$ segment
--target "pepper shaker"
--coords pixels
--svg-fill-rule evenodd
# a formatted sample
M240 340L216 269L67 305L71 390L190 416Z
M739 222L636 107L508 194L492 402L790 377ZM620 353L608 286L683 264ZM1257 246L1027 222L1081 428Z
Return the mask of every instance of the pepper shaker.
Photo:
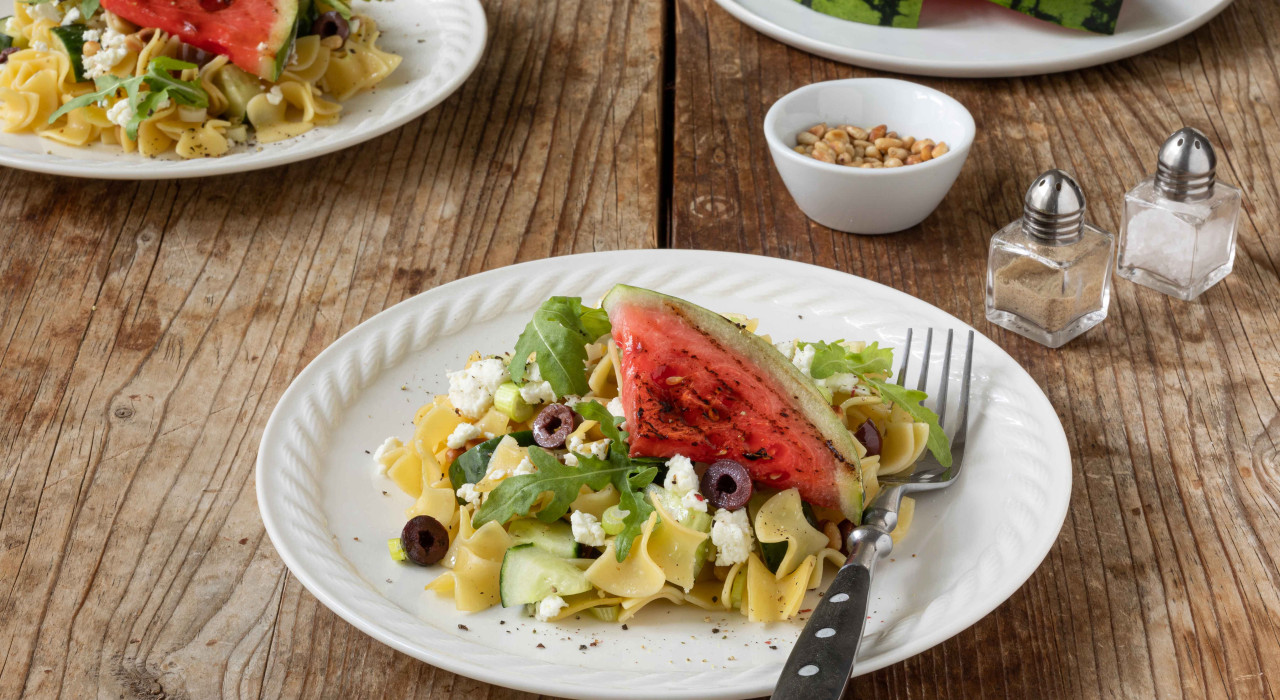
M991 322L1055 349L1102 322L1108 311L1114 235L1085 222L1086 200L1077 183L1064 171L1053 169L1039 175L1026 192L1023 216L996 232L990 242L986 289L986 316Z
M1195 128L1185 127L1172 134L1160 148L1156 173L1145 179L1125 195L1124 223L1121 232L1117 270L1119 276L1182 300L1191 300L1227 276L1233 268L1238 220L1243 197L1239 189L1216 180L1216 154L1207 137Z

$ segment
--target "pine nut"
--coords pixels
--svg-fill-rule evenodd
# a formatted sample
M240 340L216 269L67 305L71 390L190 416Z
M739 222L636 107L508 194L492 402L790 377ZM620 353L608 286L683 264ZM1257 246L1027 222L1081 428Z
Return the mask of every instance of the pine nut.
M82 55L85 57L90 57L96 55L101 50L101 46L98 42L92 41L84 42L82 49Z
M945 143L908 136L903 137L883 124L868 129L841 123L830 129L827 123L820 123L797 134L794 149L797 153L810 156L819 161L852 167L871 168L896 167L920 164L949 152L950 148Z

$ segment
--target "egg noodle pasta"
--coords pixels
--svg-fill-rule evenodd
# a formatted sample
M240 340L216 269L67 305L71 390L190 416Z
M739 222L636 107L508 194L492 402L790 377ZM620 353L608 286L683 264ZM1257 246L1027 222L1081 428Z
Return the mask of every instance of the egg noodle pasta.
M351 12L346 0L303 0L298 36L283 48L278 78L271 80L235 64L227 55L215 55L188 45L178 36L154 27L139 26L97 5L77 0L16 0L13 15L0 23L0 130L11 133L31 133L66 146L83 147L104 144L151 158L168 154L185 159L223 156L242 144L279 142L340 121L343 102L382 83L400 64L402 58L379 47L379 25L366 15ZM311 33L313 15L322 31L341 26L336 34Z
M800 615L806 593L821 587L824 574L845 564L841 533L852 527L840 509L805 503L798 488L771 489L759 482L736 505L706 491L709 468L677 454L664 458L630 454L621 355L604 313L573 298L555 297L544 304L512 352L485 356L474 352L461 369L448 373L449 389L415 410L411 434L388 438L373 456L379 471L412 501L404 534L388 541L393 557L445 568L426 588L451 599L458 610L472 612L496 606L523 606L541 621L588 615L610 622L627 622L651 605L690 605L707 610L735 610L754 623L788 620ZM892 352L873 344L787 341L775 346L784 358L805 374L854 439L866 500L879 492L879 475L907 473L926 451L936 417L886 388ZM315 60L312 43L300 44L297 80L330 74L333 57ZM895 540L908 535L915 502L904 498ZM420 539L415 528L434 524L449 540ZM756 333L757 320L728 317L748 333ZM422 541L426 562L405 553Z

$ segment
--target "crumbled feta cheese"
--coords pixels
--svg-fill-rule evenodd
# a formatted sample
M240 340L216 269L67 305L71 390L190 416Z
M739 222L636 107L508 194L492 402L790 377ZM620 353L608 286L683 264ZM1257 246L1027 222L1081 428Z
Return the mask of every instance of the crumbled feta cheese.
M536 469L528 457L526 455L512 472L512 476L517 476L535 473Z
M549 382L545 381L537 381L529 380L520 389L520 394L523 401L528 404L532 405L536 405L544 403L552 403L555 399L555 394Z
M466 446L467 442L481 436L482 432L480 428L470 423L463 422L458 425L446 439L446 444L449 449L460 449Z
M280 85L275 85L266 94L267 101L272 105L277 105L281 104L284 98Z
M121 99L114 104L107 112L106 116L109 121L122 127L126 126L134 116L134 111L126 99Z
M36 4L28 4L28 12L33 19L38 20L46 20L56 24L60 24L62 20L63 16L56 3L51 2Z
M620 397L615 397L609 401L606 408L610 414L616 417L624 417L624 411Z
M483 493L477 491L474 484L468 483L464 483L456 492L457 496L468 504L475 506L479 506L483 499Z
M111 69L123 60L128 53L127 42L128 36L108 27L101 33L100 40L102 48L92 56L87 56L82 59L87 78L91 79L109 73Z
M820 385L824 386L834 392L840 392L852 394L859 381L857 375L850 373L838 373L817 381Z
M774 347L789 360L794 356L796 341L792 340L787 341L783 341L775 344Z
M535 617L541 621L548 621L557 615L567 604L562 597L555 595L551 595L538 602L535 609Z
M697 490L692 490L681 495L681 505L685 512L690 511L707 512L707 502L704 496Z
M710 540L716 548L715 566L730 566L747 560L753 548L753 537L748 517L747 510L743 508L735 511L719 510L714 514Z
M687 457L677 454L666 461L667 472L664 482L664 488L675 495L683 497L685 493L698 490L699 480L691 462Z
M40 41L33 41L31 44L31 48L37 51L47 52L51 49L46 42Z
M568 453L563 456L563 461L566 466L577 467L579 466L579 461L576 455Z
M265 42L260 42L256 48L258 52L263 53L270 53L270 46Z
M75 7L74 7L69 10L60 23L63 26L68 26L77 22L82 18L80 9Z
M581 511L574 511L570 517L574 541L594 547L604 547L606 535L601 524L595 516L589 513Z
M806 375L811 376L811 368L816 352L815 348L810 344L804 344L797 347L792 358L792 363Z
M398 438L392 437L388 437L377 449L373 455L373 459L380 474L385 474L389 466L383 462L384 457L390 452L403 446L403 444Z
M101 30L95 29L89 29L84 31L82 36L85 42L91 42L89 41L98 42L101 38Z
M493 394L501 384L509 380L510 375L505 364L500 359L493 358L475 361L467 369L449 373L450 388L448 394L451 404L464 416L474 419L479 419L492 404Z
M587 443L580 435L571 435L566 446L569 451L580 455L589 456L602 460L607 457L611 439L605 438Z
M358 17L352 17L349 23L349 32L353 34L358 32L362 23Z
M499 469L488 473L486 477L496 481L505 478L508 474L505 469Z
M581 396L575 395L567 395L563 397L562 401L566 406L571 408L582 402L584 400Z

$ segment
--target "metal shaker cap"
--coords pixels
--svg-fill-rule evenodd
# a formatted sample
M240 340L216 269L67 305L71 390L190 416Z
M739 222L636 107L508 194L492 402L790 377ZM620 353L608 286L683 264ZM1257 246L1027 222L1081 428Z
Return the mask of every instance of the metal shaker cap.
M1216 178L1216 154L1207 137L1196 128L1185 127L1171 134L1159 151L1155 184L1158 191L1164 196L1177 201L1187 201L1207 198L1213 190Z
M1024 229L1032 235L1047 242L1070 243L1078 238L1083 228L1086 205L1085 198L1080 188L1071 176L1057 168L1040 174L1027 190L1024 201Z

